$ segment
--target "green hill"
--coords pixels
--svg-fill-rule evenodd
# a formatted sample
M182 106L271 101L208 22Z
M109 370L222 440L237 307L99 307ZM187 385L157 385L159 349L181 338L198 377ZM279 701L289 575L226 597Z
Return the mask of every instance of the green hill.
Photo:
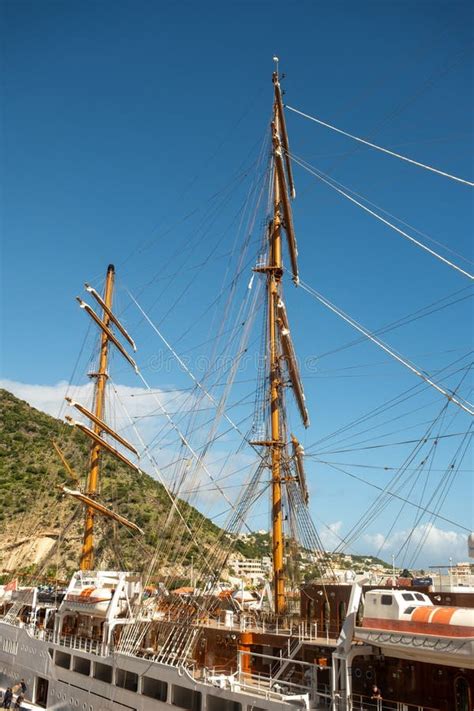
M62 464L52 444L53 440L59 445L73 471L83 483L89 462L90 440L80 431L38 410L4 390L0 390L0 576L16 572L68 580L72 572L78 568L83 534L84 505L61 492L60 485L78 488ZM104 452L102 459L100 486L100 502L138 525L146 532L143 537L107 519L96 515L96 567L106 569L148 570L151 558L158 551L154 572L164 577L172 576L182 584L189 584L191 564L196 572L212 553L222 559L225 554L218 540L222 531L190 505L181 500L179 507L191 531L199 531L194 539L177 518L170 518L170 501L163 487L149 475L138 473ZM271 553L270 535L265 531L238 536L235 541L235 552L246 558L260 558ZM338 567L362 569L373 563L387 564L372 557L354 556L349 561L343 556L326 553L324 557ZM305 579L314 579L320 572L309 552L302 549L298 557Z
M88 468L90 441L83 433L36 409L4 390L0 390L0 572L17 571L34 574L57 575L64 579L78 567L81 545L84 505L59 490L61 484L77 489L77 485L68 475L52 445L52 439L57 442L73 470L83 482ZM180 507L193 531L199 528L199 549L192 541L191 537L183 527L178 556L164 553L166 542L175 533L177 522L165 525L169 514L170 502L163 487L147 474L139 474L105 453L102 459L100 501L145 530L145 537L140 536L98 515L96 567L140 570L146 568L157 547L161 550L160 569L175 565L175 575L183 574L187 561L198 561L215 542L220 529L189 505L181 501ZM180 568L172 561L177 559L185 563Z

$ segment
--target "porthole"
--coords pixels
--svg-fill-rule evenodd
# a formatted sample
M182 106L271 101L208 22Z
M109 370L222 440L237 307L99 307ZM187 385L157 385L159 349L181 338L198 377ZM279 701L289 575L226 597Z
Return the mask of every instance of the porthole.
M366 677L369 681L370 680L373 678L373 674L372 670L368 670L366 673Z
M354 671L354 676L359 679L362 677L362 670L360 668L356 668Z

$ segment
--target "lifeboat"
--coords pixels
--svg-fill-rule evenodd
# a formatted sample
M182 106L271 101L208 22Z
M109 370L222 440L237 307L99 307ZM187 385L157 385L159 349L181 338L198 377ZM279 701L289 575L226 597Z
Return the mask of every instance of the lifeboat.
M75 611L96 616L105 616L113 596L114 591L109 588L87 587L80 590L81 591L68 592L63 603L63 609L67 608L72 611Z
M451 637L474 637L474 611L468 608L441 606L434 606L428 596L422 593L401 591L383 591L377 590L368 592L366 596L363 627Z
M448 656L454 664L474 668L474 610L469 608L441 606L434 606L427 595L416 591L386 590L371 590L365 596L363 624L355 628L354 635L357 640L379 646L387 655L410 659L423 657L428 661L447 663Z

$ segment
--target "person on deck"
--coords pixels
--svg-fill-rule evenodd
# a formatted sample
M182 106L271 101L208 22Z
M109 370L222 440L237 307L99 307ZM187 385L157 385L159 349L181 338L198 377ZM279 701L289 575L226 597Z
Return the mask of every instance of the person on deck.
M13 709L17 710L21 710L22 706L22 703L24 700L25 699L24 694L20 693L17 697L15 703L13 707Z
M20 681L20 686L21 692L24 696L26 694L27 688L26 684L24 679L22 678Z
M375 683L372 687L372 692L371 699L374 700L380 700L382 699L382 695L380 690Z
M5 709L10 709L11 707L11 703L13 698L13 694L12 690L9 686L6 690L4 695L2 707Z

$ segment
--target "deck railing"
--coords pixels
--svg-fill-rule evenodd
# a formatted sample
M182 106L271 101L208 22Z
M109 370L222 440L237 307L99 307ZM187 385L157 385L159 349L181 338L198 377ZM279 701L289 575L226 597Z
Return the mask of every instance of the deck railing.
M220 629L224 629L228 631L235 630L242 632L251 632L278 635L279 636L296 638L300 641L324 643L335 643L339 635L339 628L333 625L323 629L315 622L302 621L296 622L279 621L278 619L272 620L257 620L252 616L242 615L236 621L230 624L224 620L216 618L199 619L198 625Z
M91 653L100 656L105 656L111 652L110 646L106 650L101 640L81 637L72 635L59 635L52 630L48 630L29 625L27 628L28 633L35 638L47 641L61 646L80 651Z
M353 711L440 711L438 707L425 706L425 705L412 704L400 701L388 699L373 699L367 695L353 694L352 697L352 707Z

